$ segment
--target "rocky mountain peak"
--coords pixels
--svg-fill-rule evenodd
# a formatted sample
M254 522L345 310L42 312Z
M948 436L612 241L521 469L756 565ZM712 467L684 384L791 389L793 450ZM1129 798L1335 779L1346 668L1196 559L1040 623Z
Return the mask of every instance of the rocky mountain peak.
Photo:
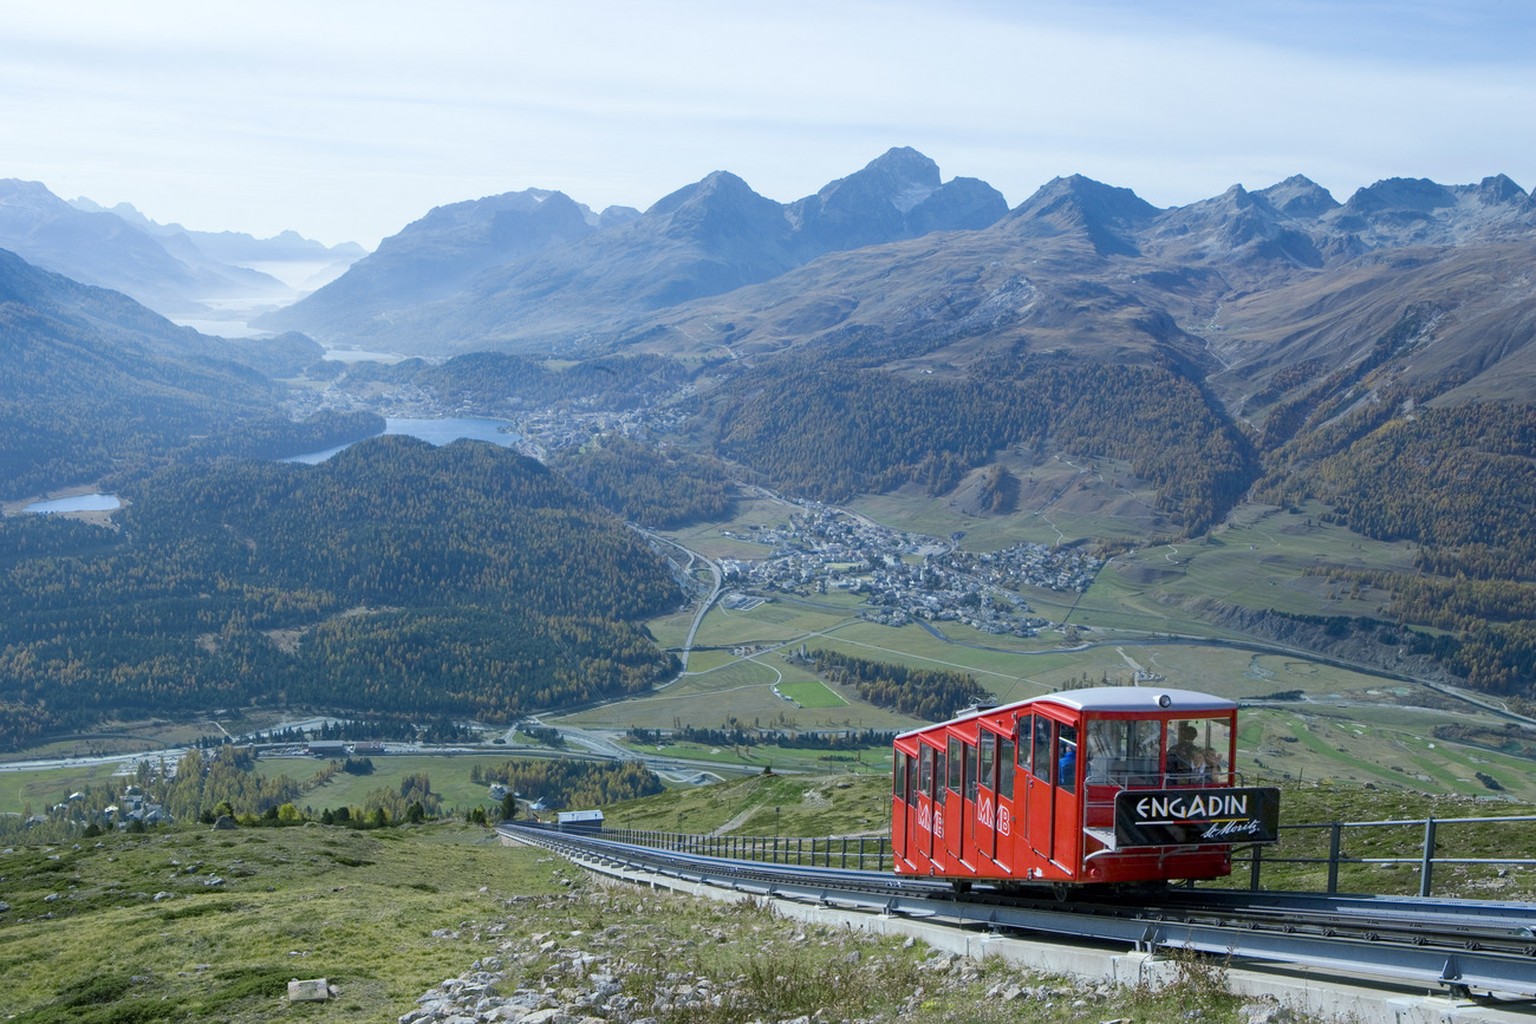
M1442 185L1426 179L1392 178L1358 190L1345 205L1325 218L1332 229L1351 233L1368 249L1405 245L1460 245L1473 238L1526 235L1536 224L1536 202L1507 176L1496 174L1474 185Z
M44 206L67 205L40 182L12 178L0 179L0 205L12 206L29 205Z
M796 249L806 257L895 241L934 231L985 227L1006 214L1006 201L992 187L974 179L957 179L943 185L938 164L912 147L894 147L855 173L829 183L816 193L790 204L785 213L795 233Z
M671 193L656 202L645 212L646 216L664 215L673 213L689 205L710 204L726 204L758 201L771 202L758 194L740 177L728 171L716 170L697 181Z
M1427 213L1438 208L1454 205L1455 199L1450 189L1427 179L1392 178L1383 180L1357 190L1344 205L1345 212L1351 214L1369 214L1387 210Z
M1158 214L1158 209L1140 198L1131 189L1108 185L1079 174L1064 177L1057 177L1043 186L1014 212L1033 215L1066 208L1076 209L1093 218L1113 220L1128 224L1148 222Z
M933 160L911 147L895 147L881 155L856 174L827 186L819 194L824 195L843 184L857 179L870 183L876 190L887 195L898 210L905 213L920 203L941 186L940 168Z
M1479 198L1486 203L1495 204L1513 203L1518 204L1530 204L1534 197L1527 193L1516 183L1505 174L1486 177L1474 188Z
M1339 207L1340 205L1328 191L1304 175L1297 174L1255 193L1279 213L1291 218L1312 219Z
M1152 223L1159 211L1129 189L1107 185L1079 174L1057 177L1039 189L1009 216L1010 225L1026 234L1051 234L1084 233L1100 255L1135 255L1140 251L1134 237L1136 232Z
M1150 242L1159 254L1183 263L1262 264L1270 266L1281 263L1318 267L1323 260L1313 241L1272 204L1266 194L1250 192L1237 183L1220 196L1164 211L1157 218Z

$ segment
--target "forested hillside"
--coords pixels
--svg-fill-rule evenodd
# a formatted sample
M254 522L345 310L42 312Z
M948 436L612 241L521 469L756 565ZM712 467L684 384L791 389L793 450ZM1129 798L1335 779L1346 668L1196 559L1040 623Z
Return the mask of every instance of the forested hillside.
M553 463L555 467L605 507L629 520L652 528L667 528L692 522L726 518L735 506L734 485L722 466L716 462L676 447L661 449L614 434L597 438L579 450L560 454Z
M0 249L0 497L22 497L74 484L138 473L174 458L229 454L274 457L321 448L378 432L383 422L371 414L323 412L307 423L294 423L281 407L286 391L263 374L319 358L320 346L297 335L255 345L212 338L173 324L118 293L86 286L38 269Z
M1076 364L1050 359L988 362L962 379L911 378L885 369L861 368L842 361L810 359L797 352L742 376L721 406L719 436L722 450L786 489L831 500L914 482L936 495L948 493L969 469L987 463L998 450L1014 447L1125 459L1137 474L1156 485L1158 501L1188 533L1198 533L1216 522L1243 494L1258 472L1251 444L1191 381L1163 367L1097 363Z
M680 598L662 562L639 538L539 464L496 446L463 441L440 449L405 437L382 437L360 443L318 467L251 461L171 468L137 486L113 530L29 518L0 521L0 742L11 745L108 716L175 715L231 706L290 702L421 715L473 715L500 721L530 709L625 694L648 686L673 665L634 620L670 608Z
M1416 650L1432 653L1476 689L1530 697L1536 672L1536 408L1526 404L1494 403L1451 407L1421 406L1407 388L1384 389L1383 399L1339 416L1328 428L1273 453L1271 474L1256 490L1262 499L1284 501L1318 497L1333 507L1332 516L1366 537L1417 542L1414 575L1333 567L1327 575L1350 584L1374 586L1393 596L1383 615L1400 624L1429 627L1437 632L1411 639Z

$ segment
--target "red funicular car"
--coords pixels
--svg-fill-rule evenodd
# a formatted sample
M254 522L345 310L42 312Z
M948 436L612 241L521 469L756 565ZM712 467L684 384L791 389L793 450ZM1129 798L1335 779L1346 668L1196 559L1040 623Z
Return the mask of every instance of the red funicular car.
M1275 841L1278 824L1278 790L1239 785L1234 770L1237 707L1233 701L1193 691L1148 687L1104 687L1059 692L1000 707L970 712L948 721L896 737L891 837L897 873L952 879L960 888L972 881L1069 885L1215 878L1230 873L1232 845Z

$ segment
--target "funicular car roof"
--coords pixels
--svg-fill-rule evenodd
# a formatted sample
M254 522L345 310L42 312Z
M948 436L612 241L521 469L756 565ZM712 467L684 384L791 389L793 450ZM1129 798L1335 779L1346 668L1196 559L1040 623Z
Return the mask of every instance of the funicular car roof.
M1175 688L1148 686L1129 687L1096 687L1054 692L1014 703L965 713L945 721L902 733L896 738L905 739L948 726L970 722L979 718L1000 717L1037 704L1056 704L1075 711L1119 713L1138 712L1174 715L1181 713L1208 713L1229 711L1238 707L1234 701L1201 692Z

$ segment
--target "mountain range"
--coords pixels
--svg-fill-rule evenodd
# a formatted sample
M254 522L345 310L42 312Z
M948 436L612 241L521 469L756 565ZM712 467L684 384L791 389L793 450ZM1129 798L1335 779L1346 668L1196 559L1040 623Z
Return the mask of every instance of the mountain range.
M0 248L10 250L34 265L82 282L121 291L167 317L212 317L230 302L278 304L296 298L295 285L257 267L302 263L311 268L306 276L312 278L326 267L344 266L364 253L354 242L329 248L290 232L266 240L232 232L200 232L149 220L127 203L107 209L83 197L67 203L39 182L0 179Z
M434 210L385 241L338 280L296 304L258 321L272 328L297 329L334 344L394 345L402 351L541 350L549 347L570 348L586 337L619 335L636 316L776 278L823 255L950 230L976 230L994 222L1008 212L1003 195L979 180L960 178L942 183L936 163L911 149L893 149L861 170L793 203L781 204L757 194L739 177L720 170L659 200L645 212L610 210L598 217L557 191L512 193Z
M937 165L912 149L895 149L812 196L784 205L762 197L736 176L720 171L669 195L644 212L596 216L556 191L513 193L435 210L398 233L326 288L260 321L268 327L301 330L324 342L437 354L490 349L580 357L636 349L667 355L763 354L861 331L890 340L920 334L932 340L931 369L964 365L982 353L1063 350L1094 358L1177 359L1221 393L1236 415L1257 422L1299 373L1314 381L1357 359L1404 318L1404 279L1422 309L1433 309L1434 338L1419 338L1413 375L1457 374L1470 393L1520 394L1531 382L1521 333L1534 293L1520 281L1536 223L1536 201L1504 175L1461 186L1395 178L1361 189L1343 203L1301 175L1253 192L1239 185L1209 200L1163 211L1125 190L1078 176L1055 179L1011 211L992 187L967 177L941 183Z

